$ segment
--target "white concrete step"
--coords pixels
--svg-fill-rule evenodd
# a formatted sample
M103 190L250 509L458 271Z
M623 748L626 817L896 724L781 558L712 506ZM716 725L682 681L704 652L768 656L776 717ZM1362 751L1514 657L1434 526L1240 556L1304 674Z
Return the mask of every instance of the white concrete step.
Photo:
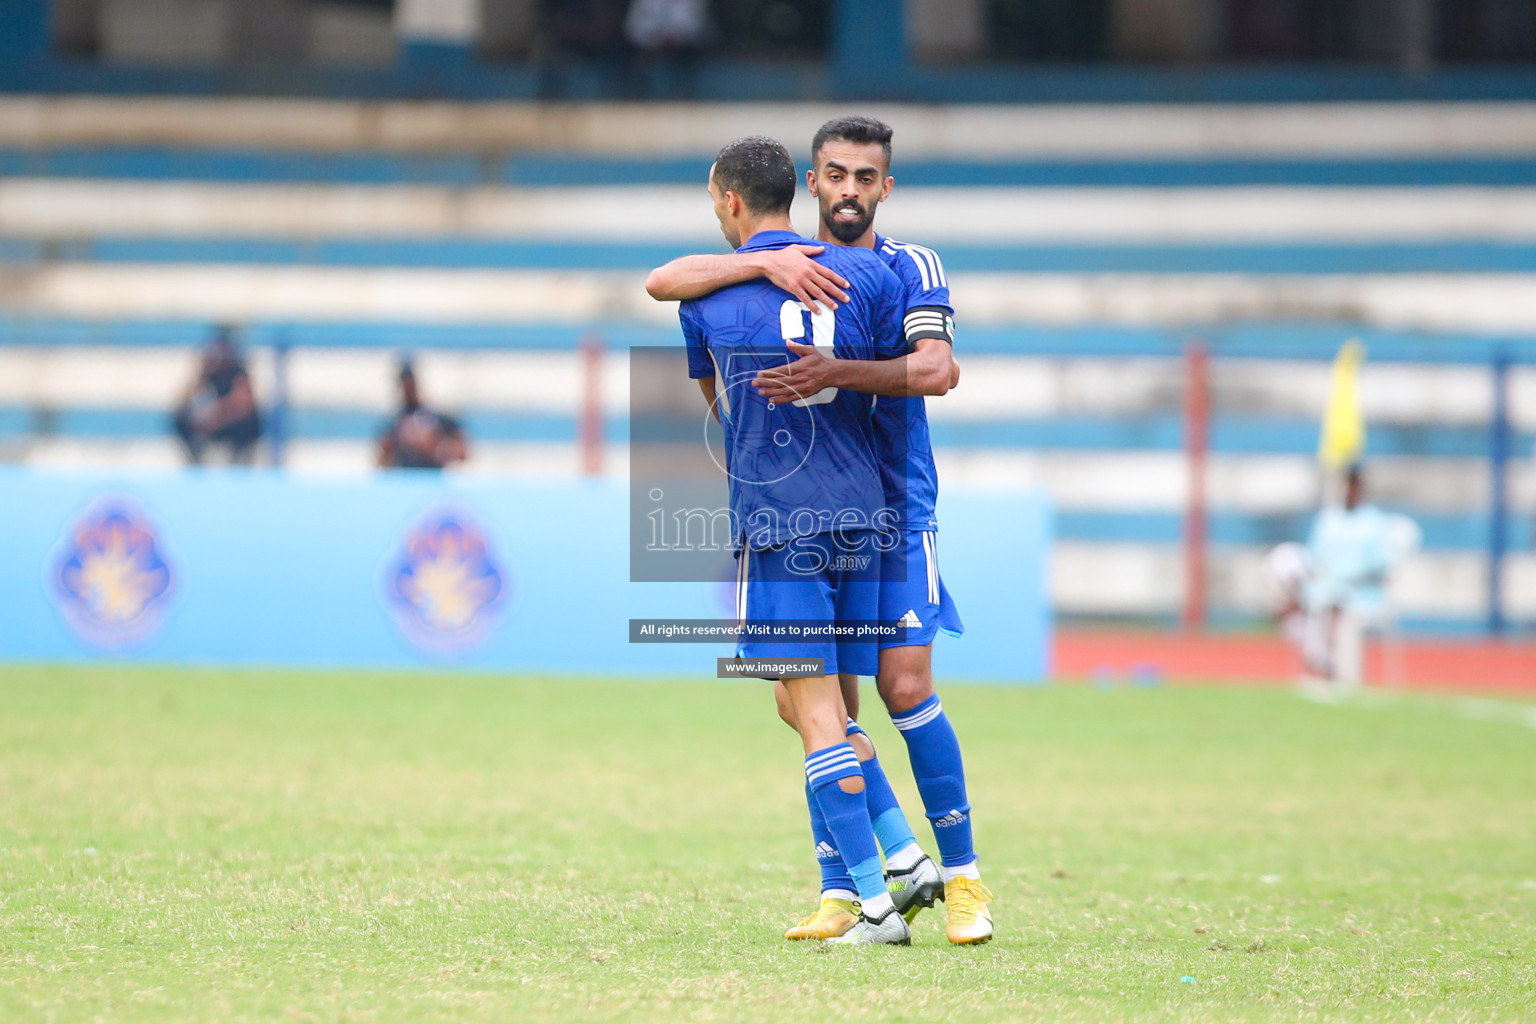
M644 291L642 272L354 268L228 264L58 264L0 271L0 299L13 314L88 319L165 319L366 321L591 325L624 321L675 327L676 306L652 301ZM1078 274L955 274L949 275L963 343L966 326L1106 324L1190 328L1236 320L1321 320L1401 329L1516 335L1536 333L1536 277L1520 274L1406 274L1246 277L1236 275Z
M521 189L481 187L238 184L17 178L0 180L0 235L58 239L124 236L296 238L461 236L569 241L687 242L713 251L725 247L701 183L696 186L617 186ZM881 231L942 250L946 242L990 245L1439 241L1453 239L1536 240L1536 189L1464 187L1408 188L1309 187L1123 188L905 187L898 185L879 214ZM814 234L816 213L810 197L801 195L793 209L800 230Z
M849 112L847 104L582 104L317 101L313 100L14 96L0 100L0 146L160 145L318 150L387 149L407 152L541 150L617 155L712 155L724 144L747 133L771 135L802 154L820 123ZM898 151L903 158L933 157L1010 158L1167 156L1274 156L1488 154L1536 151L1536 103L1113 104L933 105L863 104L858 111L880 117L895 126Z

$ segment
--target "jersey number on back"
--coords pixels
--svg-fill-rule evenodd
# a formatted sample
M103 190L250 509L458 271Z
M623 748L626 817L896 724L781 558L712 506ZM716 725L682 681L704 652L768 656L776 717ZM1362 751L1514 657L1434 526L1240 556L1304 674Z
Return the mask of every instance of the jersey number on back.
M804 342L806 332L804 314L811 312L806 305L796 300L785 300L780 309L781 335L785 341ZM818 312L810 314L812 338L812 345L829 357L835 356L834 336L836 323L834 311L825 308ZM838 388L829 387L793 402L795 406L804 407L829 403L837 397Z

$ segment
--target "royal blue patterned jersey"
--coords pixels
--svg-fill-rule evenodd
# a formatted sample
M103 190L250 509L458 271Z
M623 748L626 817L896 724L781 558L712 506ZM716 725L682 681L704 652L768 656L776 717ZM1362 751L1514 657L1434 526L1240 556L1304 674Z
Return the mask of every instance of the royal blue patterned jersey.
M787 341L816 345L841 358L892 358L905 353L902 318L905 309L901 281L869 250L829 246L816 259L849 280L850 301L814 316L792 296L763 279L744 282L681 304L680 315L692 378L716 377L716 399L725 442L731 506L737 533L755 550L784 543L792 539L837 530L877 529L894 525L895 514L881 511L885 503L884 481L875 452L870 395L830 388L789 404L773 405L750 386L758 371L798 359L786 347ZM740 252L817 244L791 231L759 231Z
M875 441L888 503L901 511L898 517L900 527L907 530L936 531L937 476L924 398L877 397L874 412ZM938 255L929 249L876 235L874 250L899 278L904 288L903 309L909 332L917 320L953 317L948 281ZM952 318L946 334L953 335Z

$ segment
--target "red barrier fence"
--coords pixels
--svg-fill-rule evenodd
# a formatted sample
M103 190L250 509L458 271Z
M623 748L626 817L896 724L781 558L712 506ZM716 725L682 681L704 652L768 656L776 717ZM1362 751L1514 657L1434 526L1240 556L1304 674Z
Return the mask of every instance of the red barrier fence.
M580 342L582 373L582 394L578 431L581 471L586 476L599 476L603 470L604 431L602 383L604 356L604 340L600 335L590 334Z
M1191 633L1203 632L1207 613L1206 553L1208 528L1206 471L1210 432L1211 396L1209 355L1204 342L1195 340L1186 349L1185 443L1188 468L1188 500L1184 528L1185 562L1185 596L1182 626Z

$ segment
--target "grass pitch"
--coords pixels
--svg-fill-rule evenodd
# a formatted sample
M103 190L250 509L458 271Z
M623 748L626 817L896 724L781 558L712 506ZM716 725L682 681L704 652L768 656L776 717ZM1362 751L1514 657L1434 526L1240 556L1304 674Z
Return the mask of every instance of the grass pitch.
M943 939L941 910L919 916L912 949L835 949L782 942L779 933L816 899L796 741L773 717L769 690L757 683L660 683L160 670L3 669L0 687L0 1021L92 1021L924 1020L1153 1021L1388 1020L1514 1021L1536 1017L1536 732L1514 721L1470 721L1431 701L1323 708L1277 690L949 688L944 700L966 747L984 874L997 895L998 938L988 947L953 949ZM870 697L866 722L926 846L933 849L898 739Z

